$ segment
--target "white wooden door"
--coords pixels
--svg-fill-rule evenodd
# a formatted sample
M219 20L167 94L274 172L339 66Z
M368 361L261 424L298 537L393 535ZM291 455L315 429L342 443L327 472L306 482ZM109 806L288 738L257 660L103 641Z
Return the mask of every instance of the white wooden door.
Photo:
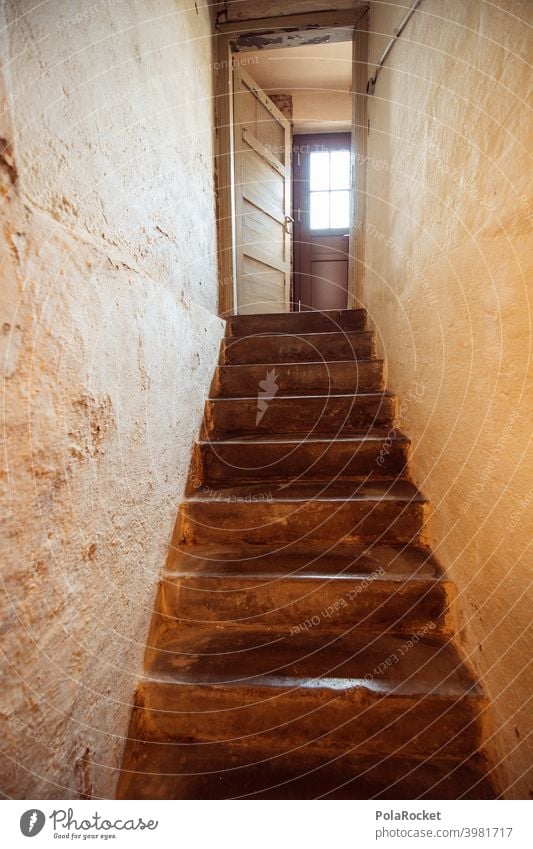
M291 225L290 124L269 98L243 69L236 64L233 71L233 137L234 157L236 278L237 312L241 314L272 312L287 312L290 308L291 246Z

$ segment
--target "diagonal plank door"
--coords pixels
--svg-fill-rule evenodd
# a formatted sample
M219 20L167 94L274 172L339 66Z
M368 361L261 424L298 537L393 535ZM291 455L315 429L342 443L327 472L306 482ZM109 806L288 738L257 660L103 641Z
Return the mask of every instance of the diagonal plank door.
M237 282L237 312L241 314L287 312L290 308L291 243L290 152L290 124L269 98L243 69L236 65L233 72L233 106L236 270Z

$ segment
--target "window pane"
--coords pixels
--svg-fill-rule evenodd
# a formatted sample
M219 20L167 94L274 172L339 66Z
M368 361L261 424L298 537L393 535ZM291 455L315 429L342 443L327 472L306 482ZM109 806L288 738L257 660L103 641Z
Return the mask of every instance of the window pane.
M349 191L336 191L330 193L331 202L330 225L331 228L339 228L349 229Z
M311 191L320 191L329 189L329 152L314 152L310 154L310 187Z
M337 150L331 152L330 167L330 187L332 190L344 189L348 190L350 187L350 152L347 150Z
M330 225L329 220L330 192L312 192L310 195L310 229L328 229Z

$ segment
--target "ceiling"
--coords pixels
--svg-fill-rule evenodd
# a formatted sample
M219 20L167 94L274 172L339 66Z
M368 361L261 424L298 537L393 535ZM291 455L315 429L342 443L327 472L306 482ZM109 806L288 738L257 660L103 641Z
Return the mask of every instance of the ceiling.
M237 61L241 61L246 70L261 87L267 91L281 90L289 93L304 89L350 92L352 82L352 42L347 42L329 44L309 45L289 48L249 51L237 55Z

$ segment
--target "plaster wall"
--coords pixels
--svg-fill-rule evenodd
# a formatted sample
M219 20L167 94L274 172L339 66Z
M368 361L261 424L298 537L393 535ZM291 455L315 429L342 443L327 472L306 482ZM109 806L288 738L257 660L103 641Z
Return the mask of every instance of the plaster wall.
M3 657L0 685L1 752L0 759L1 793L17 798L112 797L133 695L139 675L158 576L164 561L223 330L217 311L213 161L212 20L207 4L168 0L44 3L14 0L1 4L2 103L0 152L2 252L0 268L3 387L1 634Z
M402 403L398 426L413 438L413 465L417 482L432 503L431 531L438 558L458 587L458 612L461 642L492 701L487 746L500 785L509 797L528 797L531 752L526 739L530 725L531 570L527 552L531 537L531 386L528 375L531 319L527 283L532 271L531 124L527 101L531 94L531 3L517 0L495 3L424 0L385 62L369 105L366 253L363 301L377 330L388 369L388 387L398 392ZM405 2L371 3L368 75L405 12Z
M352 123L352 98L350 92L317 91L309 90L293 92L293 117L295 134L341 132L350 132Z

